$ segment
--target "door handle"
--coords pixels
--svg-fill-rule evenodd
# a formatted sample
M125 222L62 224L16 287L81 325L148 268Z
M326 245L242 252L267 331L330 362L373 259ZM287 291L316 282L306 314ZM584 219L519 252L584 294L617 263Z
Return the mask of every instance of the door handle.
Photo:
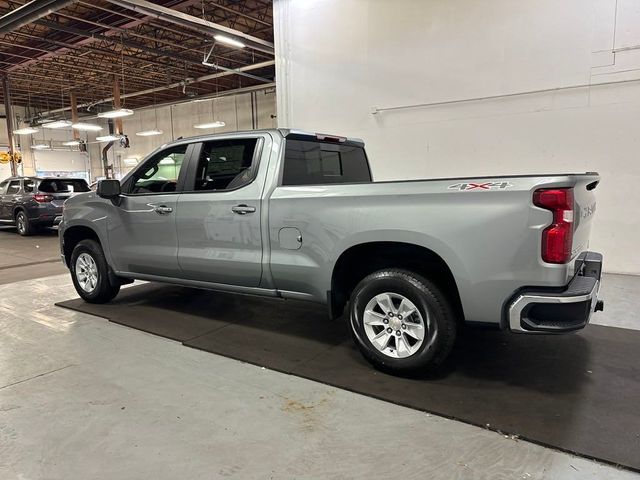
M232 207L232 211L240 215L244 215L248 213L252 213L256 211L256 208L251 206L247 206L246 204L242 204Z
M153 210L157 213L162 215L167 214L172 212L173 210L172 208L164 205L161 205L157 206L153 206Z

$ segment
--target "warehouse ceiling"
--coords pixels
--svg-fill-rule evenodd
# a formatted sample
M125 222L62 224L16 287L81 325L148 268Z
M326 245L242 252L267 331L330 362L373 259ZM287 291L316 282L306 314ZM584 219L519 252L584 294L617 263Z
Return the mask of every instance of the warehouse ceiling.
M70 93L75 92L81 113L112 109L114 79L119 81L124 108L135 108L219 94L226 91L274 82L272 0L212 0L106 1L100 0L67 2L53 1L38 1L40 10L23 25L13 18L35 6L29 1L0 1L0 23L5 22L0 40L0 71L9 79L12 105L27 107L26 117L70 107ZM229 45L213 38L220 35L245 43L245 48ZM44 4L51 6L48 10L42 10Z

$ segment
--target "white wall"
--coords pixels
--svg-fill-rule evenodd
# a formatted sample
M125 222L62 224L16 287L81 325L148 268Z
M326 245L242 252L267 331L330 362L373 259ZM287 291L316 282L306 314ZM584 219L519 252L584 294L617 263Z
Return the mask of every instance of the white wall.
M39 150L32 152L34 158L37 171L52 172L86 172L89 168L89 158L88 153L75 151Z
M640 188L640 80L640 57L640 3L636 0L421 0L275 0L275 14L279 126L361 137L366 141L375 179L393 179L573 171L600 171L603 180L598 188L598 210L590 248L604 252L606 268L614 272L640 273ZM504 97L513 93L579 85L622 81L627 83ZM440 105L372 113L372 107L383 108L445 101ZM487 96L501 97L468 102L456 101Z

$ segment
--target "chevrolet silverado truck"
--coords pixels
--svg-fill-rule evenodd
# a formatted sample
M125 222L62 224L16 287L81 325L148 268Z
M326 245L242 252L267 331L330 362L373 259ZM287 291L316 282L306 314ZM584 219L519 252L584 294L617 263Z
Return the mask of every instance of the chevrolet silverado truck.
M364 356L377 367L397 374L441 365L453 346L458 331L465 324L491 325L523 334L571 332L585 327L594 311L603 308L598 296L603 256L587 249L595 205L594 191L600 179L596 173L532 175L401 181L373 181L362 140L280 129L178 139L157 149L121 180L101 180L95 192L82 193L66 201L59 233L62 257L70 272L77 292L86 302L101 303L113 300L122 285L137 279L277 298L306 300L326 305L331 318L339 318L346 308L354 339Z

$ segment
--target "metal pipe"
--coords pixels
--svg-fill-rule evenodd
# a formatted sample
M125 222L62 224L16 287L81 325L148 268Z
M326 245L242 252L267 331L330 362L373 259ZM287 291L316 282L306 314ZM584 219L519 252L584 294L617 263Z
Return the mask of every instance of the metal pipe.
M113 105L115 110L119 110L121 108L121 104L120 83L118 77L114 75L113 92ZM115 127L116 135L121 135L123 132L123 123L122 118L116 118L115 123Z
M148 15L156 18L162 20L196 30L206 34L212 34L219 33L230 37L245 44L250 48L273 55L275 52L273 43L231 28L212 22L143 0L108 0L110 3Z
M111 178L109 173L108 156L108 152L114 144L114 141L110 141L103 147L101 153L102 162L103 170L105 178ZM108 125L109 135L113 135L114 131L114 124L112 119L108 119Z
M13 130L13 113L11 101L9 78L4 74L2 77L2 84L4 97L8 142L8 153L12 156L10 160L11 175L16 177L17 173L16 163L13 159L15 148Z
M497 100L507 98L534 94L549 93L566 90L621 84L636 82L640 82L640 79L631 79L627 80L622 80L605 82L582 84L527 91L480 97L476 97L416 104L387 107L371 107L370 113L374 115L381 112L420 108L426 108L436 106L441 106L480 101L487 100Z
M274 65L276 61L267 61L233 70L229 72L224 71L219 73L207 75L193 79L186 79L180 82L176 82L171 84L140 91L128 93L121 95L121 99L150 94L164 90L176 88L183 86L214 79L238 73L238 71L245 71L268 67ZM79 108L113 101L113 97L109 97L98 100L94 102L82 104L78 106ZM40 114L44 116L56 113L60 113L71 109L69 107L46 111Z
M34 0L6 14L0 18L0 34L5 34L11 31L22 27L69 5L75 2L73 0Z
M196 101L203 102L223 97L248 93L253 92L265 91L275 89L276 83L271 83L266 85L259 85L228 90L211 95L207 95L200 97L181 100L172 100L143 107L136 108L137 112L142 110L155 109L162 107L179 105L187 103L191 103ZM90 119L94 117L86 117Z

